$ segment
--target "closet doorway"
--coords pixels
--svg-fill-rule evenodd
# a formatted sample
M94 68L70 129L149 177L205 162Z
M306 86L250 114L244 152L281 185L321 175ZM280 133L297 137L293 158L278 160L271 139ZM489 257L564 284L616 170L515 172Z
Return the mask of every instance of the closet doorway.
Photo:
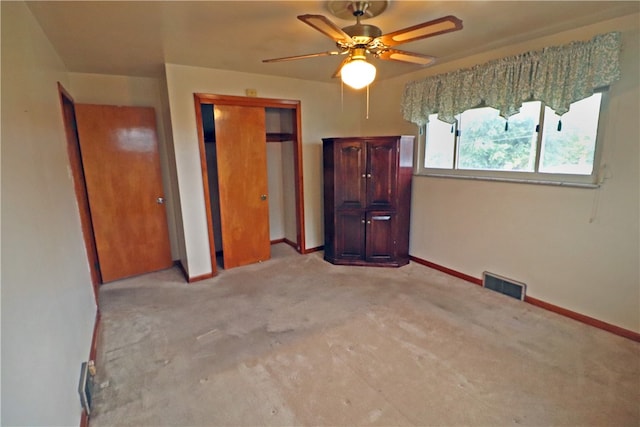
M270 257L270 243L284 242L292 246L300 253L305 253L301 142L300 127L300 101L204 94L194 94L195 106L212 271L215 275L218 265L216 254L221 255L223 269L261 261Z

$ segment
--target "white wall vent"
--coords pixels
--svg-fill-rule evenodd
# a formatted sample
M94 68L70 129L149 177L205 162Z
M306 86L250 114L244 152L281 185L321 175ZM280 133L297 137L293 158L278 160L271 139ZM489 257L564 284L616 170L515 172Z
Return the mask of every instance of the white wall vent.
M510 279L485 271L483 274L483 287L499 292L506 295L520 300L524 300L526 291L526 284Z

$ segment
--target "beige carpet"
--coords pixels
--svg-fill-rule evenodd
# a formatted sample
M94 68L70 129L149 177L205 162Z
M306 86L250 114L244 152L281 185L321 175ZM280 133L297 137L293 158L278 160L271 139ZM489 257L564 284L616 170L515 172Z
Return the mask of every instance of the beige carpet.
M375 425L386 426L422 425L452 426L561 425L638 426L640 422L640 344L582 324L413 263L399 269L334 266L322 260L322 252L301 256L285 245L275 245L271 261L221 272L216 278L187 285L178 270L168 270L102 286L100 296L102 316L92 426L134 425L139 426L180 425L225 426L302 425L335 426Z

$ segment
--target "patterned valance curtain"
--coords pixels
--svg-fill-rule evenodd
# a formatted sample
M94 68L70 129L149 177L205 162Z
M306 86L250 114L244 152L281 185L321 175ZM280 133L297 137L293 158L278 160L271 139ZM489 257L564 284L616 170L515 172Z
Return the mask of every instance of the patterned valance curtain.
M506 118L517 113L524 101L533 100L542 101L560 116L568 111L571 103L591 96L596 88L607 86L620 78L619 59L621 36L619 31L596 36L592 40L584 42L573 42L566 45L550 47L496 60L470 68L433 76L417 81L410 82L406 85L402 100L402 111L405 119L418 125L427 124L429 114L437 113L440 120L449 123L455 123L455 116L482 103L499 110L502 117Z

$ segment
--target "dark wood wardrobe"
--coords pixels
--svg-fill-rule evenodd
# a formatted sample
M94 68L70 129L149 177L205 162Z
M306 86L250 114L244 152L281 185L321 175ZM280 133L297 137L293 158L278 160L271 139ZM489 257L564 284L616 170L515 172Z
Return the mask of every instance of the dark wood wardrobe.
M367 265L399 267L408 263L411 186L413 168L414 136L378 136L368 137L323 138L325 243L324 250L325 261L341 265Z

